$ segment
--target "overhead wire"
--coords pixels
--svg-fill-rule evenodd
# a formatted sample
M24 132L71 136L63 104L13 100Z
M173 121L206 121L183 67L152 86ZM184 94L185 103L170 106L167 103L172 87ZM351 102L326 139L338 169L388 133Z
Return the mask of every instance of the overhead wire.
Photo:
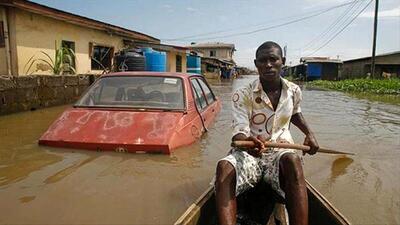
M160 40L167 41L186 41L190 40L192 41L209 40L223 38L240 36L247 35L260 32L263 31L272 29L291 24L305 20L310 18L315 17L333 10L339 8L343 7L347 5L353 4L356 2L360 2L365 1L367 0L355 0L349 2L338 5L328 8L322 10L314 11L316 13L314 13L310 15L301 17L301 18L282 23L275 25L262 28L246 32L242 32L225 35L215 36L211 37L199 38L191 39L194 37L207 36L211 34L223 33L226 32L234 30L241 29L242 28L237 28L212 32L203 33L203 34L192 35L184 37L172 39L162 39ZM263 23L255 26L265 25L267 23ZM271 21L267 22L271 24ZM291 18L295 16L290 17ZM250 26L245 26L248 27Z
M332 27L332 29L329 29L327 33L326 31L326 34L322 36L321 37L319 40L314 42L315 44L308 47L309 48L304 48L303 47L302 52L304 52L315 49L315 47L318 48L317 46L321 43L323 43L329 39L344 26L348 22L352 19L363 6L363 4L361 3L356 6L356 7L348 16L344 17L344 19L340 21L336 27ZM313 45L314 47L312 47Z
M300 58L306 56L301 52L313 51L320 47L316 47L318 43L325 43L333 36L341 29L345 26L346 22L350 21L357 13L357 12L361 7L362 9L363 3L361 2L353 2L355 3L348 7L346 11L339 16L328 28L318 35L312 40L308 43L312 43L304 47L299 49L301 54L296 55ZM354 9L352 8L357 5L358 6ZM323 37L327 36L327 38ZM316 48L312 47L315 46ZM321 46L325 44L320 45ZM369 4L368 2L367 5ZM308 56L310 55L305 55Z
M314 51L311 53L306 56L310 56L317 52L321 49L327 45L333 40L349 26L362 12L364 12L367 7L371 4L373 0L370 0L364 8L357 13L357 15L352 18L348 23L337 32L327 41Z
M198 37L221 33L223 33L231 31L239 30L243 28L255 27L265 25L268 23L274 22L275 21L279 21L283 19L293 18L304 15L305 14L300 14L298 15L294 15L289 17L273 19L274 20L270 20L266 23L267 22L257 24L240 26L238 27L228 29L220 30L209 32L191 35L189 36L180 37L171 39L165 38L161 38L161 40L166 41L173 41L184 40L195 37ZM355 3L356 2L361 1L363 0L353 0L353 1L346 3L338 5L336 6L340 6L340 7ZM321 10L320 8L319 10L315 10L307 13L307 14L315 12L320 12Z
M330 24L330 26L321 33L320 34L316 36L305 45L304 46L302 49L306 49L311 47L314 45L325 36L341 21L345 19L350 12L354 7L356 5L361 2L354 2L341 14L340 14L334 22Z

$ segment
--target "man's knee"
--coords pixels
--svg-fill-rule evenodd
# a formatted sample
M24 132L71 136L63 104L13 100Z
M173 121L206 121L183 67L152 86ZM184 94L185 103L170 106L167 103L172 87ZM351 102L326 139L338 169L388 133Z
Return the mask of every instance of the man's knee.
M296 154L285 154L281 157L280 162L280 167L282 172L285 179L294 179L297 181L304 179L302 166L300 157Z
M301 163L301 159L300 158L297 154L293 154L289 153L290 154L285 154L281 157L280 162L281 165L287 168L291 168L289 167L295 168L302 167Z
M234 179L236 178L235 169L232 165L232 164L225 160L223 160L218 162L216 172L216 185L217 185L228 182L231 183L232 179Z

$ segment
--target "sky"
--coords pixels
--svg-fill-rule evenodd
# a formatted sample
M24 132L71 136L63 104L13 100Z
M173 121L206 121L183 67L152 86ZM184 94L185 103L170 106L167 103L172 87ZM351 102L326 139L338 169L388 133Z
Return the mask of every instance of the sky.
M344 60L370 56L372 54L373 24L375 1L366 0L241 0L127 0L32 0L34 2L136 31L144 33L159 39L165 44L186 46L193 42L199 43L212 42L234 43L236 50L234 58L238 65L254 68L253 61L255 52L258 46L266 41L271 40L287 48L287 65L295 65L299 63L300 57L315 56L338 58ZM379 9L376 54L382 54L400 50L400 0L379 0Z

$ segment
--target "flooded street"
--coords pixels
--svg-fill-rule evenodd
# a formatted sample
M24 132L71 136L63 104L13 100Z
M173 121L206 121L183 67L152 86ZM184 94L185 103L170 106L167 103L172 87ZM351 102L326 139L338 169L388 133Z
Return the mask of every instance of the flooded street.
M217 160L225 155L229 149L231 134L231 125L230 101L233 85L228 81L210 81L214 92L223 100L223 108L214 124L200 141L190 146L178 149L171 155L141 154L130 154L51 148L36 145L38 138L67 106L63 106L28 112L19 113L0 117L0 224L172 224L207 187L213 175ZM391 104L353 97L337 92L313 90L304 90L302 109L305 117L314 131L321 146L341 151L355 152L355 156L348 157L318 154L304 157L306 178L354 224L400 224L400 218L400 137L400 104L396 103ZM302 135L293 126L296 142L303 143ZM239 79L235 81L239 84L255 77Z

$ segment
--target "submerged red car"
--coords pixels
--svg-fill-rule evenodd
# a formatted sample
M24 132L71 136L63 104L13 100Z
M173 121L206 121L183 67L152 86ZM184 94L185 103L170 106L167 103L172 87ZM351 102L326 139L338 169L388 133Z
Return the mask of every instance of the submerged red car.
M213 93L203 76L194 74L156 72L122 72L104 75L95 82L73 107L66 110L49 128L39 139L39 144L49 146L84 149L102 151L169 153L178 147L191 144L201 137L214 120L221 109L221 102Z

